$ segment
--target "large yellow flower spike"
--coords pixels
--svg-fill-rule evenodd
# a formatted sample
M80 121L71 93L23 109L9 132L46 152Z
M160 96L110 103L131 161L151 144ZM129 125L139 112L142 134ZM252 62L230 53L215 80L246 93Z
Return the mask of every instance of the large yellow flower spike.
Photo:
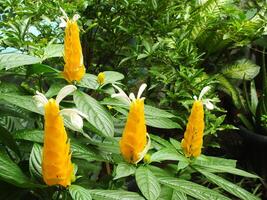
M83 58L82 51L79 34L79 28L77 24L77 21L79 17L79 15L75 15L74 14L73 19L69 19L66 13L61 9L63 13L64 17L61 18L62 21L60 26L63 27L65 26L64 49L64 58L65 64L63 74L64 78L70 83L74 81L80 81L83 77L85 73L85 68L83 62Z
M44 116L45 120L44 129L44 144L43 149L42 168L42 172L43 178L45 183L50 186L55 185L60 185L66 187L71 184L71 181L74 175L73 172L73 165L71 161L70 145L64 125L63 119L62 115L68 115L70 118L74 126L81 128L83 124L80 115L84 116L82 113L75 109L64 109L60 111L59 106L60 101L66 96L76 90L76 86L70 85L61 89L57 96L56 100L53 99L47 100L45 96L38 92L34 97L36 102L39 107L44 107Z
M184 137L181 143L182 149L183 147L184 152L187 157L197 157L201 154L201 150L203 142L203 134L205 125L204 124L204 113L203 104L205 104L208 109L213 109L213 105L208 99L203 101L204 100L201 100L203 96L210 88L209 86L205 87L204 87L200 94L199 98L195 97L194 96L195 101L194 101L190 116L189 117L188 121L184 135Z
M128 103L130 107L130 109L125 127L120 142L120 150L124 158L127 162L136 164L141 161L149 149L150 145L150 139L146 129L145 121L144 106L144 97L140 98L147 85L143 83L139 89L137 99L132 92L128 97L120 88L115 85L113 86L120 92L117 94L113 94L112 97L120 98Z

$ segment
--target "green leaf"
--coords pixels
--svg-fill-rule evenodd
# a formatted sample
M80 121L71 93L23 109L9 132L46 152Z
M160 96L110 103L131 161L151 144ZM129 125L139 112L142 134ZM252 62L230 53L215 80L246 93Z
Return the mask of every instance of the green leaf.
M170 177L161 177L163 178L159 178L160 183L167 186L172 188L180 192L184 193L193 197L197 199L206 200L219 200L217 199L224 200L230 200L230 199L215 191L208 188L189 181L184 180Z
M166 147L172 149L173 147L169 142L162 138L158 136L151 134L150 133L150 138L154 141L158 143L164 147Z
M45 95L46 97L50 98L57 95L61 89L66 85L61 83L55 82L57 83L52 84L48 90Z
M33 146L30 156L29 162L29 166L30 172L32 176L40 179L41 177L42 179L42 164L41 166L42 160L42 146L36 143Z
M6 70L17 67L21 66L34 64L42 62L40 61L42 60L38 57L36 57L24 54L14 53L9 53L5 54L0 54L0 69L4 69L5 68Z
M227 166L235 168L236 166L236 160L222 158L209 156L202 155L198 157L198 158L194 160L194 164L203 165L216 165Z
M157 200L187 200L187 198L186 194L185 194L181 192L179 192L169 187L163 186L165 187L162 187L160 196L159 197Z
M0 127L0 143L1 143L5 145L15 152L19 157L21 155L17 144L14 139L12 134L5 128L1 126Z
M2 94L0 95L0 99L7 101L7 102L17 106L36 113L41 114L41 112L37 107L32 97L33 96L26 96L15 94L10 93L8 94Z
M236 88L224 75L220 74L216 77L217 79L221 85L222 86L222 90L224 91L232 97L233 102L235 106L239 109L241 108L241 103L240 96Z
M14 185L18 187L25 188L29 188L40 187L40 185L35 184L30 181L30 180L15 163L6 155L2 152L0 150L0 179Z
M258 176L242 170L236 168L231 166L227 166L216 164L218 163L213 164L209 163L203 163L203 162L196 165L195 164L192 166L197 166L202 168L200 169L204 169L210 172L215 173L215 172L220 173L229 173L241 176L252 178L259 178Z
M179 124L175 122L170 119L166 118L147 118L145 119L146 121L146 125L153 127L165 129L180 129L182 128Z
M114 126L111 115L108 113L100 103L90 96L82 92L78 91L77 90L74 94L74 102L80 111L81 111L88 116L87 120L94 128L98 130L97 133L98 133L106 137L112 137L114 134Z
M167 160L178 161L182 161L186 162L187 160L184 156L180 154L174 149L169 148L166 148L162 149L153 154L152 154L151 158L151 162L159 162Z
M63 44L51 44L47 46L44 50L44 54L42 59L44 60L48 58L57 57L61 57L63 56L64 46Z
M246 59L243 59L236 62L236 63L230 66L223 69L222 70L222 74L229 78L240 79L240 80L244 79L247 80L251 80L256 76L257 76L260 70L260 67L255 64L251 61Z
M92 74L85 74L81 81L78 84L78 86L87 88L95 90L97 89L99 85L97 81L97 76L96 76Z
M154 200L158 198L160 194L161 189L160 185L157 180L157 179L153 174L148 168L144 166L140 166L136 171L135 176L137 184L143 195L149 200Z
M69 189L69 192L73 200L91 200L92 198L89 190L86 189L78 185L70 185L68 189Z
M127 163L119 163L117 167L116 168L116 177L115 175L114 180L124 177L126 177L135 173L136 169L135 166Z
M149 116L165 118L174 118L177 116L173 115L173 114L161 109L148 105L145 105L145 113L149 118Z
M124 79L124 75L118 72L112 71L104 71L105 77L104 85L111 83L116 83L116 82L121 80Z
M89 191L92 196L94 200L143 200L145 199L138 194L137 193L120 190L104 190L96 189L94 190L89 190Z
M42 143L43 143L43 139L44 131L42 130L20 130L14 133L13 134L14 139L19 140L24 140L33 142Z
M30 66L27 69L27 75L33 74L48 73L59 73L59 71L57 69L53 68L50 66L43 64L34 64Z
M111 157L109 155L105 154L100 151L94 149L89 146L87 146L80 144L79 143L72 140L71 139L71 144L72 156L73 158L77 158L86 160L90 162L91 161L112 161Z
M214 174L208 172L204 170L198 168L197 170L201 173L209 180L215 184L222 188L228 192L240 198L240 199L247 200L259 200L259 198L245 190L237 185L230 182Z

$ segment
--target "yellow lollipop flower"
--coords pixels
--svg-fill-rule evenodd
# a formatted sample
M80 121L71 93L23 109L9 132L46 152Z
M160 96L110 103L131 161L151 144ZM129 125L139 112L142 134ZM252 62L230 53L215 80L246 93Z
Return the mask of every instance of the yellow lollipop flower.
M129 104L130 110L128 115L126 124L120 142L120 150L124 158L127 162L136 164L143 159L149 149L150 145L150 139L146 129L145 121L144 106L144 97L140 98L147 85L146 84L142 84L138 92L137 99L132 92L129 97L124 93L122 89L121 89L115 85L113 86L120 92L117 94L113 94L112 97L120 98Z
M73 165L71 161L70 144L64 125L63 119L62 115L68 115L70 118L72 123L75 127L80 128L84 125L82 123L82 119L79 115L84 116L82 113L75 109L67 109L59 110L59 104L62 99L69 94L76 90L76 87L72 85L69 85L61 89L56 98L56 100L53 99L47 100L45 96L38 92L34 97L36 102L39 107L44 107L44 116L45 120L44 127L44 144L43 148L42 169L42 173L44 181L48 186L55 185L60 185L66 187L70 185L74 175L73 172Z
M65 64L63 74L64 78L70 83L74 81L80 81L83 77L85 73L85 68L83 62L82 48L81 46L79 34L79 28L77 24L77 21L79 17L77 14L73 16L73 19L69 19L66 13L61 9L63 13L64 17L61 18L62 21L60 25L61 27L65 27L64 48L64 58Z
M184 135L184 137L181 143L182 149L183 147L184 152L187 157L197 157L201 154L201 150L203 142L203 136L205 124L204 123L204 113L203 104L205 104L208 109L213 109L213 104L211 104L209 100L208 100L203 101L201 100L203 96L210 88L209 86L203 88L198 99L196 96L195 99L188 121Z

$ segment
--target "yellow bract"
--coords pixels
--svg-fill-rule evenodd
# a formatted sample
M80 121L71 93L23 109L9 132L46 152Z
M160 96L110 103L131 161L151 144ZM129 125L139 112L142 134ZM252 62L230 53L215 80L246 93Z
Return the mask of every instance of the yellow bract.
M140 159L140 153L142 153L145 148L147 144L147 138L146 136L147 132L145 123L144 106L144 99L137 99L133 101L132 101L130 105L130 109L127 120L120 143L120 149L123 156L126 161L130 163L137 163Z
M103 85L105 80L105 76L104 72L100 72L97 77L97 82L100 84L98 85Z
M44 142L43 153L42 168L43 178L46 184L50 186L53 185L61 185L65 187L71 184L71 180L73 176L73 165L71 162L70 147L70 143L68 140L66 130L65 130L62 116L60 114L58 105L54 99L50 99L45 105L45 113Z
M79 34L79 28L76 21L72 20L68 20L66 25L64 43L64 59L65 63L64 70L63 74L65 79L70 83L74 81L80 81L83 77L85 73L85 68L83 62L83 58L82 51Z
M204 123L204 112L203 105L202 101L198 100L196 100L193 105L188 121L184 135L181 145L187 157L197 157L201 154L201 150L203 141Z

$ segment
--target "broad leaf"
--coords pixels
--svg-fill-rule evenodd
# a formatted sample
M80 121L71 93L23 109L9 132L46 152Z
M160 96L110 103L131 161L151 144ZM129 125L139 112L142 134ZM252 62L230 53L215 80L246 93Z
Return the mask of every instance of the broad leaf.
M260 69L260 67L255 64L251 61L249 60L243 59L236 62L236 63L222 70L222 74L229 78L251 80L259 73Z
M32 97L33 96L24 96L16 94L12 94L10 93L8 94L2 94L0 95L0 99L2 99L12 104L25 109L30 111L33 112L41 114L41 112L37 107Z
M187 198L186 194L185 194L181 192L179 192L169 187L165 186L163 187L162 187L160 196L159 197L157 200L187 200Z
M30 181L30 180L14 162L6 155L2 152L0 150L0 179L14 185L18 187L25 188L29 188L40 187L40 185L35 184Z
M61 57L63 56L64 46L63 44L51 44L47 46L44 50L44 54L42 59L44 60L48 58L57 57Z
M78 91L77 90L74 94L74 101L79 110L86 114L88 118L87 119L90 124L96 129L98 133L106 137L112 137L114 134L114 126L111 115L107 112L101 104L93 98L90 96L82 92Z
M158 117L161 118L159 117L164 118L174 118L177 116L173 115L173 114L161 109L148 105L145 105L145 114L148 116Z
M42 62L40 61L42 60L38 57L36 57L24 54L14 53L9 53L5 54L0 54L0 69L4 69L4 68L8 70L9 69L21 66L34 64Z
M214 174L208 172L204 170L198 169L197 169L199 172L203 174L206 178L212 182L225 190L230 193L240 198L240 199L247 200L259 200L259 198L245 190L237 185L226 180Z
M14 139L12 134L5 128L1 126L0 127L0 143L1 143L5 145L15 152L19 157L21 155L17 144Z
M159 178L160 183L167 186L172 188L180 192L184 193L193 197L197 199L206 200L219 200L217 199L224 200L231 200L227 197L226 197L219 193L214 190L212 190L208 188L189 181L184 180L170 177L161 177L163 178Z
M172 119L164 118L149 118L151 117L144 119L146 120L146 124L149 126L158 128L167 129L181 129L181 126L177 123L171 120Z
M117 179L124 177L126 177L135 173L136 169L137 168L133 165L126 163L119 163L117 167L116 168L116 177L115 175L114 180Z
M85 74L85 75L82 80L78 83L78 86L87 88L95 90L97 89L99 85L97 81L97 76L96 76L92 74Z
M36 143L33 146L30 156L29 163L29 167L31 175L36 178L41 178L42 176L42 164L41 166L42 160L42 146Z
M86 189L78 185L70 185L68 189L69 189L69 192L73 200L91 200L92 198L89 190Z
M160 149L160 150L153 154L152 154L151 158L151 162L159 162L167 160L179 161L183 161L186 162L187 160L184 156L180 154L174 149L168 148L163 148L165 149Z
M19 131L18 131L14 133L13 134L14 139L19 140L23 140L35 142L39 143L43 143L43 139L44 131L42 130L21 130Z
M120 190L104 190L97 189L93 190L89 190L90 193L94 200L146 200L138 194L137 193Z
M137 184L143 195L149 200L154 200L158 198L160 194L161 188L159 183L158 183L157 179L153 174L148 168L144 166L140 166L136 171L135 177L136 179Z

